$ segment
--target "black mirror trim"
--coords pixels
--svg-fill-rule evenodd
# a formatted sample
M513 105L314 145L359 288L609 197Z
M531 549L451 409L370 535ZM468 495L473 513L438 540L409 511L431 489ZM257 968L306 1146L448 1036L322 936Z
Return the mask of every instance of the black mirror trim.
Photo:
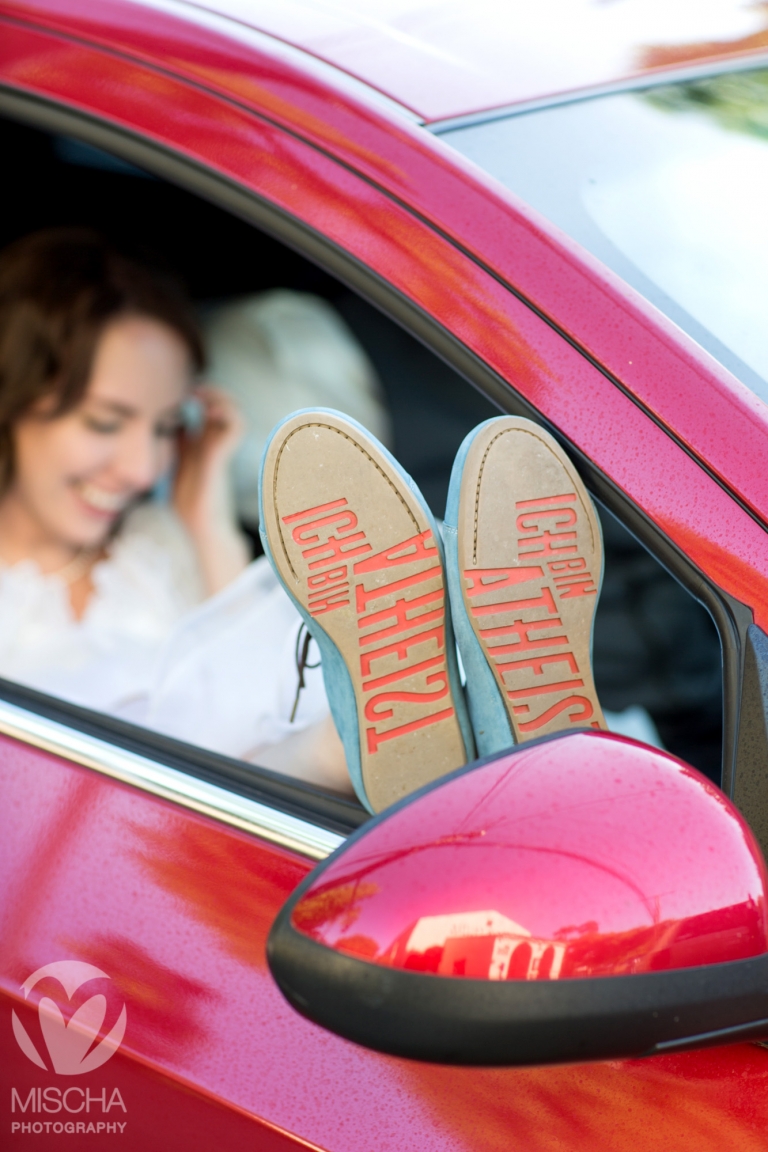
M286 998L303 1016L349 1040L387 1054L446 1064L479 1065L523 1065L644 1056L768 1036L768 956L695 968L618 977L533 982L476 980L395 970L338 953L295 930L290 922L293 900L282 910L270 934L267 951L270 970Z

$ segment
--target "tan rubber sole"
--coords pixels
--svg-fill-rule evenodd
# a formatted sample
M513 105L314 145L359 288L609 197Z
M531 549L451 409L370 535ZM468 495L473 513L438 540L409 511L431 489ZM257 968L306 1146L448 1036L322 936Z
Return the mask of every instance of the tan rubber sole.
M595 689L591 661L592 627L602 579L603 556L601 531L594 506L569 458L552 437L532 422L507 416L488 425L474 439L463 468L459 505L458 552L464 605L476 637L500 687L517 743L560 731L586 727L607 728Z
M351 676L358 721L362 785L372 810L380 811L408 793L464 764L469 759L458 720L446 655L446 593L444 572L427 515L383 453L354 426L328 413L302 414L284 423L268 447L263 474L263 517L272 557L288 590L337 647Z

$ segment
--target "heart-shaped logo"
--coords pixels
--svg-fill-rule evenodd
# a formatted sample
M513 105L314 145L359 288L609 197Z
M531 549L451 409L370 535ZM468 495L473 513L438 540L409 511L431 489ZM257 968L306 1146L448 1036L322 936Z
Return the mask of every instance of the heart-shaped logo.
M41 998L38 1005L39 1020L53 1070L60 1075L77 1075L94 1071L106 1063L116 1052L124 1036L127 1019L126 1008L123 1004L119 1017L109 1033L96 1046L92 1046L104 1021L107 1005L105 995L97 994L81 1004L66 1023L58 1004L45 995ZM38 982L47 977L58 979L69 1000L84 983L97 978L110 979L104 972L92 965L77 961L59 961L43 966L27 978L21 988L26 1000ZM12 1017L14 1035L22 1051L31 1061L44 1070L48 1068L14 1010Z

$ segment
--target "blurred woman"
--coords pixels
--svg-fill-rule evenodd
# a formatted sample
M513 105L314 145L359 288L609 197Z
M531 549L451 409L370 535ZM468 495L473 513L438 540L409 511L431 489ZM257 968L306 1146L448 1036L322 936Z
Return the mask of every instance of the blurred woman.
M249 565L249 550L233 512L227 468L243 432L235 405L224 393L195 381L203 365L202 345L191 306L178 282L123 256L90 230L62 229L27 236L0 254L0 676L234 755L254 758L289 737L287 752L272 757L273 766L343 788L347 785L319 676L310 678L297 710L295 661L299 620L263 560ZM152 496L170 480L169 500Z

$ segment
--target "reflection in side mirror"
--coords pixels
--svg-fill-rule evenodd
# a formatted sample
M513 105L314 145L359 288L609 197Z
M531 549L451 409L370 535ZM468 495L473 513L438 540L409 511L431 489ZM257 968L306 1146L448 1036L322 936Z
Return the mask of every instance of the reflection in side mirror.
M765 864L750 830L728 799L694 770L665 754L617 736L584 731L528 744L430 785L368 823L308 877L279 914L267 944L270 968L284 995L299 1012L340 1035L381 1051L430 1061L482 1064L526 1064L658 1053L768 1034L768 939Z

